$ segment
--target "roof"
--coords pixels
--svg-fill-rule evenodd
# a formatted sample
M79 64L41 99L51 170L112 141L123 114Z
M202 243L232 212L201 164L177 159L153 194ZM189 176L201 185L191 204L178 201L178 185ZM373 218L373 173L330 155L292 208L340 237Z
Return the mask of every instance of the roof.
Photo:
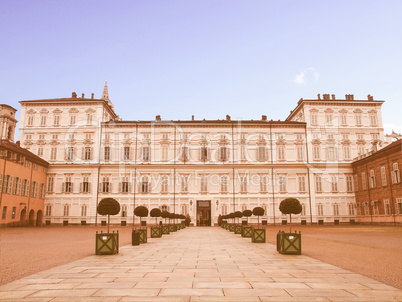
M368 155L358 159L352 162L352 165L357 165L365 161L370 161L374 159L375 157L384 155L385 154L389 152L394 151L393 149L399 149L402 157L402 139L400 139L379 150Z
M0 148L3 148L20 154L24 156L30 160L30 161L46 167L48 167L49 163L43 159L26 149L19 146L19 145L8 140L0 140Z

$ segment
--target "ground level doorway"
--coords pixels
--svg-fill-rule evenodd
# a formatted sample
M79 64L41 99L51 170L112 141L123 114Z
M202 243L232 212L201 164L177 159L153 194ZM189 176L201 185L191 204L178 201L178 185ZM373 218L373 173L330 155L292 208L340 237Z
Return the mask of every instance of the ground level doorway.
M211 200L198 200L197 203L197 226L211 226Z

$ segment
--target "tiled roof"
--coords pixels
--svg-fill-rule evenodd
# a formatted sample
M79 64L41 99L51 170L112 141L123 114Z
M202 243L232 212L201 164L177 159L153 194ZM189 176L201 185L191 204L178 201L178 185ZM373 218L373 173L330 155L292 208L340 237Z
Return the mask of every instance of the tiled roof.
M0 148L3 148L19 154L24 156L30 161L46 167L48 167L49 163L43 159L26 149L19 146L19 145L12 142L8 140L0 140Z

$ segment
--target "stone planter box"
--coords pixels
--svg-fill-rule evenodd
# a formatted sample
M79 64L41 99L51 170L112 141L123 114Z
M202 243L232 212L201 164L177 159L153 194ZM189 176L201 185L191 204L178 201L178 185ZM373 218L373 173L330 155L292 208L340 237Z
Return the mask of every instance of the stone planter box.
M235 225L234 224L230 224L229 226L229 230L230 232L234 232L235 230Z
M176 232L177 230L177 225L173 224L170 224L169 227L169 231L172 232Z
M254 243L265 243L266 241L266 230L264 229L253 229L252 232L252 236L251 236L253 244Z
M147 243L147 229L139 229L138 232L139 230L140 239L140 243Z
M252 237L252 233L253 227L251 226L245 226L244 228L243 226L242 233L242 237Z
M136 230L132 229L132 244L133 246L140 245L140 235L138 230Z
M151 238L158 238L162 237L162 227L158 226L159 227L151 227Z
M277 235L277 248L278 252L282 254L286 254L301 255L301 233L286 233L282 231L279 231Z
M241 225L237 225L237 223L234 227L234 233L237 234L242 234L242 227Z
M170 229L169 225L162 225L162 234L170 234Z
M115 254L119 252L119 236L118 232L116 233L100 233L96 232L96 255L108 255Z

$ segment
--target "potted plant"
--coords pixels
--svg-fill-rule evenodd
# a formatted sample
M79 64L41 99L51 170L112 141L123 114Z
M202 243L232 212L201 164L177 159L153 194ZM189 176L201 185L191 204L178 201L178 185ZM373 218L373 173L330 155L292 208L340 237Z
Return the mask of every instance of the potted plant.
M241 234L242 232L242 227L239 223L239 218L242 218L243 217L243 213L240 211L235 211L234 213L234 217L237 218L237 225L235 222L235 226L234 233L237 234Z
M169 218L170 214L167 210L161 212L161 217L165 220L165 224L162 225L162 234L168 234L170 233L170 229L169 224L166 224L166 219Z
M174 213L170 213L169 218L171 221L173 218L173 223L170 223L169 227L169 231L172 232L176 232L177 230L177 224L176 226L174 219L175 221L176 214Z
M191 218L189 214L187 213L185 217L185 223L187 227L189 227L191 222Z
M252 211L250 210L244 210L243 212L243 216L246 217L246 226L243 226L242 231L242 237L252 237L252 232L253 228L252 226L248 226L248 218L252 216Z
M291 233L291 228L292 224L291 215L294 214L300 214L302 210L302 206L299 200L295 198L287 198L280 202L279 210L285 215L290 214L290 232L286 233L283 231L279 231L277 235L277 250L282 254L294 254L301 255L301 232L297 233Z
M142 218L148 216L148 209L144 206L139 206L134 209L134 214L139 217L140 217L140 227L139 231L140 235L140 242L143 243L147 243L147 230L146 226L143 230L142 225Z
M253 214L254 215L258 217L258 228L253 228L252 232L252 236L251 236L253 244L254 243L265 243L266 241L266 230L263 228L260 229L259 226L259 217L264 215L265 210L261 207L255 207L252 212Z
M235 225L234 223L235 215L232 211L232 213L228 214L228 218L231 219L233 219L232 223L229 226L229 230L230 232L234 232L235 230Z
M150 211L150 216L155 218L156 219L155 222L156 222L155 227L151 227L151 238L158 238L162 237L162 230L160 226L158 226L157 219L159 217L161 217L161 212L159 208L155 208Z
M110 233L109 231L110 219L110 215L117 215L120 211L120 205L118 201L112 198L103 198L99 203L97 209L98 214L103 215L107 215L108 217L107 229L107 233L101 232L99 235L96 231L96 255L105 254L115 254L119 252L119 236L118 231L115 233Z

